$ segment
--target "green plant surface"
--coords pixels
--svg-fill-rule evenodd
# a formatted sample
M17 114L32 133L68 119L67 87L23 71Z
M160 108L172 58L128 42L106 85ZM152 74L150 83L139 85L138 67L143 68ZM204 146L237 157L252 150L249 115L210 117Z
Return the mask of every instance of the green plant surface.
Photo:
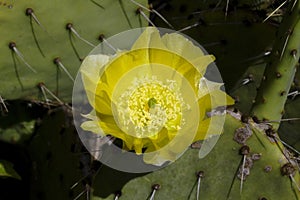
M261 60L255 65L256 64L254 64L248 67L246 71L245 72L236 83L234 87L229 91L229 93L232 97L236 99L236 102L235 107L239 109L242 113L247 114L249 115L253 103L254 103L257 92L257 88L259 87L265 69L266 63ZM245 84L242 83L245 81L250 81Z
M26 1L2 1L0 7L0 50L1 54L0 65L1 76L0 85L0 94L5 99L12 99L25 98L45 100L39 88L37 87L40 82L44 83L47 88L58 96L63 101L70 101L72 92L73 83L64 70L55 63L55 58L59 58L60 63L65 67L74 79L83 58L94 48L80 39L75 33L66 29L67 23L72 23L75 31L83 38L94 45L100 44L99 37L102 33L106 38L125 30L146 25L145 20L135 13L138 6L129 1L121 0L107 0L103 1L93 0L82 0L74 1L70 0L60 1L44 1L28 0ZM12 41L16 44L15 48L23 55L22 59L10 45ZM146 4L146 0L137 0L142 4ZM23 60L27 63L32 69L27 66ZM33 13L28 11L29 7ZM48 93L48 98L52 98Z
M21 143L29 139L33 132L35 123L37 121L33 120L28 122L23 122L15 125L9 128L5 129L0 129L0 140L12 143Z
M84 176L80 166L81 166L80 161L81 157L87 154L81 153L81 147L77 133L72 125L72 120L70 111L64 107L53 110L43 118L41 124L38 126L33 138L27 148L32 162L30 186L31 186L30 193L30 199L73 199L85 189L85 188L80 179ZM78 186L71 190L71 186L76 183L78 181Z
M256 65L248 68L248 69L238 82L230 94L238 100L238 101L235 105L241 112L250 115L251 106L255 99L256 94L264 72L265 64L260 65ZM278 133L280 137L283 141L297 149L299 152L300 148L300 137L299 133L300 125L298 119L300 115L299 111L300 109L300 99L298 94L294 97L290 95L286 102L284 109L284 113L282 119L290 121L282 121L279 126ZM298 81L300 76L299 70L296 74L294 83L289 93L300 90L299 89ZM253 80L249 84L243 85L241 84L243 80L249 77L250 74Z
M48 107L41 103L32 101L16 100L11 101L4 101L7 105L8 112L0 112L0 140L3 141L14 144L24 144L29 141L34 131L36 121L40 118L46 113L48 112L49 107Z
M284 115L283 113L282 119L290 119L290 121L283 122L281 123L278 131L281 138L283 140L288 144L300 151L300 133L299 135L300 125L299 120L300 114L299 109L300 111L300 100L299 95L295 96L296 97L290 96L289 98L286 102L284 110ZM299 80L300 76L300 74L299 70L296 74L294 84L290 92L297 91L299 90L299 84L297 80Z
M250 115L251 106L255 101L256 94L264 73L266 63L259 61L257 62L261 64L254 65L248 68L246 72L242 75L240 80L238 80L236 84L230 92L231 96L237 99L235 107L239 109L242 113ZM286 120L291 119L290 121L285 121L281 122L279 128L278 133L280 137L283 141L297 149L299 152L300 148L300 137L299 133L300 125L298 119L300 115L299 111L300 109L300 96L296 94L294 97L290 95L285 104L282 119ZM291 94L292 92L299 91L299 86L300 74L299 69L296 73L292 86L288 94ZM249 83L244 85L242 84L243 80L248 79L250 74L252 79Z
M9 162L4 160L0 160L0 178L10 177L13 178L20 180L21 180L21 178L17 172L13 169L13 164Z
M289 6L290 13L286 15L281 24L277 34L277 39L273 47L271 56L267 66L266 67L262 81L260 86L251 112L260 119L264 119L274 121L279 121L284 113L284 106L295 75L300 53L300 16L299 12L300 6L300 1L296 1ZM279 123L273 124L274 129L278 130Z
M200 171L204 171L204 176L201 180L200 195L200 199L216 199L220 200L224 199L258 199L264 197L267 199L298 199L299 197L296 187L289 178L281 174L281 167L287 162L281 151L275 143L270 141L263 132L257 131L248 139L247 144L250 148L250 152L249 156L260 154L261 159L253 161L253 166L250 171L250 174L243 183L242 191L240 191L240 179L237 178L237 169L241 166L242 156L238 153L242 145L233 140L236 128L246 126L239 121L231 116L227 116L223 134L213 150L203 159L198 159L198 151L193 149L188 150L180 159L168 167L130 181L124 187L119 189L122 193L121 199L147 199L151 193L153 184L160 184L161 189L155 192L155 199L172 199L176 200L187 199L196 199L196 189L195 185L197 181L196 173ZM111 195L106 198L102 198L107 200L114 199L114 195ZM95 200L103 199L98 197L94 197ZM295 177L296 181L299 177L298 174ZM95 177L101 179L101 177Z
M298 120L290 120L292 121L282 122L281 124L278 131L279 134L281 139L298 150L299 153L300 149L300 134L299 136L300 125ZM292 101L288 101L286 106L285 107L285 114L283 115L283 119L289 119L295 117L299 117L300 101L299 97L298 99Z
M299 118L299 97L297 94L293 97L290 93L299 91L299 72L295 70L300 66L297 62L299 58L297 52L299 48L299 35L296 31L300 30L296 27L299 22L299 15L297 11L298 1L297 4L293 4L289 5L294 7L292 14L288 15L281 26L278 35L278 39L275 45L266 70L264 64L249 67L247 71L238 82L237 84L231 93L231 95L237 97L238 101L236 105L243 113L250 114L251 106L255 101L254 109L254 113L260 110L258 113L261 117L270 118L269 120L278 121L272 124L276 130L279 126L278 134L283 141L289 145L299 150L300 147L299 142L299 124L297 118ZM253 80L249 84L243 85L240 83L249 76L250 74ZM260 89L258 98L254 100L261 82L263 79L262 89ZM279 123L282 115L283 121ZM290 99L286 99L288 95Z

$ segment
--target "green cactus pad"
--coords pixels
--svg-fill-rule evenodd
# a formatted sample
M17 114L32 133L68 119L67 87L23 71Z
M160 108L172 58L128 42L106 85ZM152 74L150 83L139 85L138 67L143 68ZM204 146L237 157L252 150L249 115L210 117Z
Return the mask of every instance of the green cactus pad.
M265 64L259 64L261 65L256 65L248 68L248 69L242 77L237 83L230 94L238 100L235 106L244 113L249 114L249 113L257 92L257 87L258 89L265 68ZM300 125L299 120L293 118L299 118L300 116L299 109L300 111L300 95L296 95L294 96L290 95L285 105L283 117L284 120L291 119L290 121L285 121L280 123L280 127L279 128L278 133L280 137L283 141L297 149L299 152L300 148L300 133L299 135ZM299 85L298 81L300 77L299 71L296 75L294 83L289 93L299 90ZM244 85L241 84L243 80L249 77L250 74L252 77L253 81L248 84Z
M27 122L23 122L15 125L9 128L5 129L0 129L0 140L12 143L19 143L23 142L28 139L29 139L34 129L35 120L34 120Z
M0 141L3 141L14 144L24 144L30 140L31 136L34 131L36 120L41 117L47 112L49 108L44 106L40 103L31 101L13 100L14 101L5 101L8 112L4 110L0 111Z
M0 65L1 76L0 85L0 93L3 98L8 99L27 98L44 100L37 85L42 82L47 88L58 96L63 101L70 101L71 97L73 84L71 79L58 64L57 60L65 67L73 78L76 74L82 59L91 51L93 47L79 38L76 34L77 32L81 38L97 46L101 34L108 37L128 29L146 25L145 20L135 13L138 6L129 1L119 0L110 0L100 1L96 0L76 1L38 1L34 0L22 1L7 1L0 1L0 16L1 20L0 27L0 50L1 54ZM75 33L66 27L70 22ZM146 5L146 0L137 0L142 4ZM21 52L23 58L19 57Z
M89 154L81 153L81 147L80 142L74 127L72 125L72 119L71 115L65 107L62 107L52 111L42 119L42 122L37 129L28 147L28 150L32 164L30 185L31 183L30 199L73 199L85 189L85 187L80 180L84 176L82 170L80 162L81 157ZM78 185L71 190L71 186L75 184L78 181Z
M283 19L278 31L276 40L267 66L260 86L251 113L260 119L273 120L277 121L280 120L284 111L284 106L286 102L288 93L291 87L296 71L299 59L300 43L300 17L299 13L300 5L299 1L290 2L288 9L289 12ZM273 124L274 128L278 130L279 124Z
M251 107L255 99L257 92L257 88L259 87L261 80L262 79L266 64L263 60L260 60L258 64L256 65L249 66L247 70L245 72L237 82L235 86L229 91L230 95L236 99L236 102L235 107L239 109L242 113L247 114L251 113L250 112ZM244 85L245 81L250 81L245 84Z
M224 129L224 133L211 153L203 159L198 159L198 151L193 149L189 150L177 161L173 164L163 169L141 177L132 180L119 190L123 191L120 199L147 199L151 193L153 184L158 184L162 187L156 192L155 199L190 199L196 199L196 189L195 185L197 181L196 173L200 171L204 171L204 176L201 180L200 195L200 199L216 199L220 200L231 199L258 199L264 197L267 199L298 199L300 193L296 191L296 186L291 182L290 178L281 175L281 166L285 164L286 160L281 151L276 144L271 142L262 132L256 132L248 139L247 144L250 148L250 156L256 155L261 159L253 161L253 166L250 171L250 175L246 179L243 184L243 188L240 192L240 179L237 178L237 170L241 165L242 157L239 153L241 145L233 140L235 130L243 126L241 122L230 116L227 116L226 124ZM110 195L106 200L114 199L114 195ZM298 180L300 176L296 175L294 178ZM102 199L98 197L94 197L95 200Z
M294 119L291 118L299 118L300 116L299 109L300 111L300 95L295 95L297 96L289 96L289 97L285 105L285 108L284 113L282 118L285 119L292 119L289 121L283 122L281 123L278 131L280 135L282 140L283 140L288 144L300 151L300 133L299 135L300 126L299 119L292 120ZM295 76L295 80L290 92L291 93L295 91L299 91L299 83L298 81L300 77L300 72L298 71Z

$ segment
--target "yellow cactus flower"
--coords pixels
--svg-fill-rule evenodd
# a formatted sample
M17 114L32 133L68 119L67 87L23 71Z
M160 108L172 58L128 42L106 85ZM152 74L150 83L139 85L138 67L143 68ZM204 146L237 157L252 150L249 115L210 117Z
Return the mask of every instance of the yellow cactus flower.
M205 139L210 134L221 134L222 128L218 123L218 116L207 117L206 113L217 107L229 105L235 102L220 89L222 84L207 80L204 76L208 65L214 61L214 55L204 55L203 51L182 35L177 33L171 33L161 36L157 28L147 27L128 51L119 51L114 55L90 55L83 61L80 71L83 83L89 102L93 109L91 113L85 116L88 120L81 124L82 129L104 136L109 135L122 140L124 150L133 151L138 155L142 154L145 162L154 165L162 165L165 161L175 161L192 142Z

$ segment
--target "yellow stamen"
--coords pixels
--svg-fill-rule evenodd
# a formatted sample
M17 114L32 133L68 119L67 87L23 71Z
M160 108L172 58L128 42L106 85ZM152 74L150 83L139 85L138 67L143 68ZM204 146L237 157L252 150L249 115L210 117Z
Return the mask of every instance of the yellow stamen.
M155 78L157 77L138 79L132 82L132 86L119 97L117 107L117 120L121 129L125 131L126 133L139 138L149 137L156 134L164 127L168 129L179 130L182 116L182 106L185 105L180 93L176 89L175 81L167 80L165 84ZM172 123L172 126L168 125Z

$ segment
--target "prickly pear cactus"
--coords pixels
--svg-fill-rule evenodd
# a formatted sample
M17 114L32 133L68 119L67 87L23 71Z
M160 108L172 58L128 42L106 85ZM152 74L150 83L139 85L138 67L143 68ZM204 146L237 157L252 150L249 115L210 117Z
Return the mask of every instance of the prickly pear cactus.
M298 81L300 77L299 71L298 71L295 77L293 85L291 89L288 94L288 98L287 102L285 106L284 113L282 118L284 119L297 118L299 115L300 106L299 85ZM281 124L278 131L282 139L283 140L288 144L292 146L298 150L299 152L300 148L300 139L299 132L300 126L299 121L295 119L296 120L292 120L281 123Z
M60 107L53 111L43 118L36 131L28 147L28 152L29 152L32 164L31 173L32 174L30 182L31 187L30 194L30 199L73 199L85 189L85 187L80 181L78 186L71 189L72 185L79 181L83 176L81 158L86 153L81 153L81 146L75 130L73 126L71 126L72 118L70 118L70 110L65 107Z
M49 111L41 116L34 130L32 125L37 116L23 117L16 121L6 117L1 118L1 140L16 143L15 135L25 138L28 151L32 162L30 184L30 199L151 199L261 199L300 199L299 191L298 152L282 143L282 139L299 149L299 123L282 123L278 130L278 123L268 121L289 117L299 117L297 110L299 103L298 93L293 97L290 93L300 89L296 78L291 91L289 91L294 75L294 68L299 58L299 1L289 1L290 8L287 2L259 1L246 0L240 1L181 1L177 0L165 1L152 1L153 7L163 15L175 28L197 40L211 53L215 55L227 88L231 90L231 95L238 97L236 106L244 113L252 113L257 116L252 119L242 115L235 109L228 111L223 135L211 153L203 159L199 159L197 149L190 149L175 163L161 170L148 174L131 174L114 171L104 166L91 166L91 159L81 146L70 117L68 104L58 108L47 103L47 98L70 102L72 82L82 60L99 40L127 29L145 25L145 20L136 14L137 5L128 0L53 1L41 2L32 0L26 1L6 1L0 2L0 38L1 57L0 62L1 78L0 97L6 99L30 98L46 101L42 106ZM278 35L274 34L282 18L276 16L262 23L269 13L283 4L279 11L293 11L289 18L283 21ZM265 73L265 62L274 39L277 41ZM150 19L157 25L167 26L165 22L152 12ZM263 101L266 89L268 94L267 98L272 99L271 108ZM276 117L273 119L272 107L276 106L276 101L280 101L280 106L276 107ZM21 109L15 113L27 113L28 110ZM263 82L257 100L257 89ZM273 78L261 81L265 75ZM146 5L146 1L138 0L142 5ZM33 132L28 141L29 131ZM267 118L268 122L263 122L262 118ZM277 128L280 136L276 134Z
M300 128L299 119L300 100L299 91L299 83L298 81L300 77L299 71L297 71L291 88L287 94L288 97L284 108L283 117L282 115L283 120L280 124L278 132L282 140L288 144L300 151L300 137L298 133ZM260 65L255 65L249 68L238 82L232 91L231 94L237 101L235 106L245 114L250 114L251 105L255 101L255 97L257 93L257 88L259 87L265 68L265 63ZM241 84L246 81L247 81L247 84Z
M110 0L100 1L96 0L78 1L37 1L33 0L23 1L14 1L6 0L0 2L0 16L1 20L0 29L0 35L1 39L0 44L1 59L0 64L1 77L0 86L0 95L6 99L28 98L45 100L41 90L42 86L48 89L63 101L70 101L73 85L73 81L82 60L99 42L99 35L106 37L113 35L125 30L136 27L145 26L145 20L135 13L138 6L127 0ZM145 4L144 0L138 2ZM48 93L48 98L52 98Z
M196 199L197 189L199 178L201 178L199 193L199 199L216 199L220 200L231 199L295 199L299 198L299 194L296 184L287 176L282 173L284 166L288 162L285 156L275 142L266 136L264 132L260 132L255 128L256 131L251 134L250 138L244 141L244 144L236 137L237 130L242 127L252 127L255 123L244 123L228 114L223 134L215 147L209 155L203 159L198 159L198 150L192 149L188 150L178 161L166 168L156 172L135 179L126 184L123 188L119 188L122 193L121 199L147 199L153 192L152 186L156 184L160 184L160 189L156 191L155 199ZM244 167L244 180L241 188L241 168L243 164L243 156L247 157ZM246 146L242 145L247 145L249 148L247 155L241 155L241 149ZM113 199L115 193L105 198L94 198L97 199ZM200 171L204 174L200 177L198 176ZM294 179L299 179L298 174ZM232 114L237 117L240 114Z

